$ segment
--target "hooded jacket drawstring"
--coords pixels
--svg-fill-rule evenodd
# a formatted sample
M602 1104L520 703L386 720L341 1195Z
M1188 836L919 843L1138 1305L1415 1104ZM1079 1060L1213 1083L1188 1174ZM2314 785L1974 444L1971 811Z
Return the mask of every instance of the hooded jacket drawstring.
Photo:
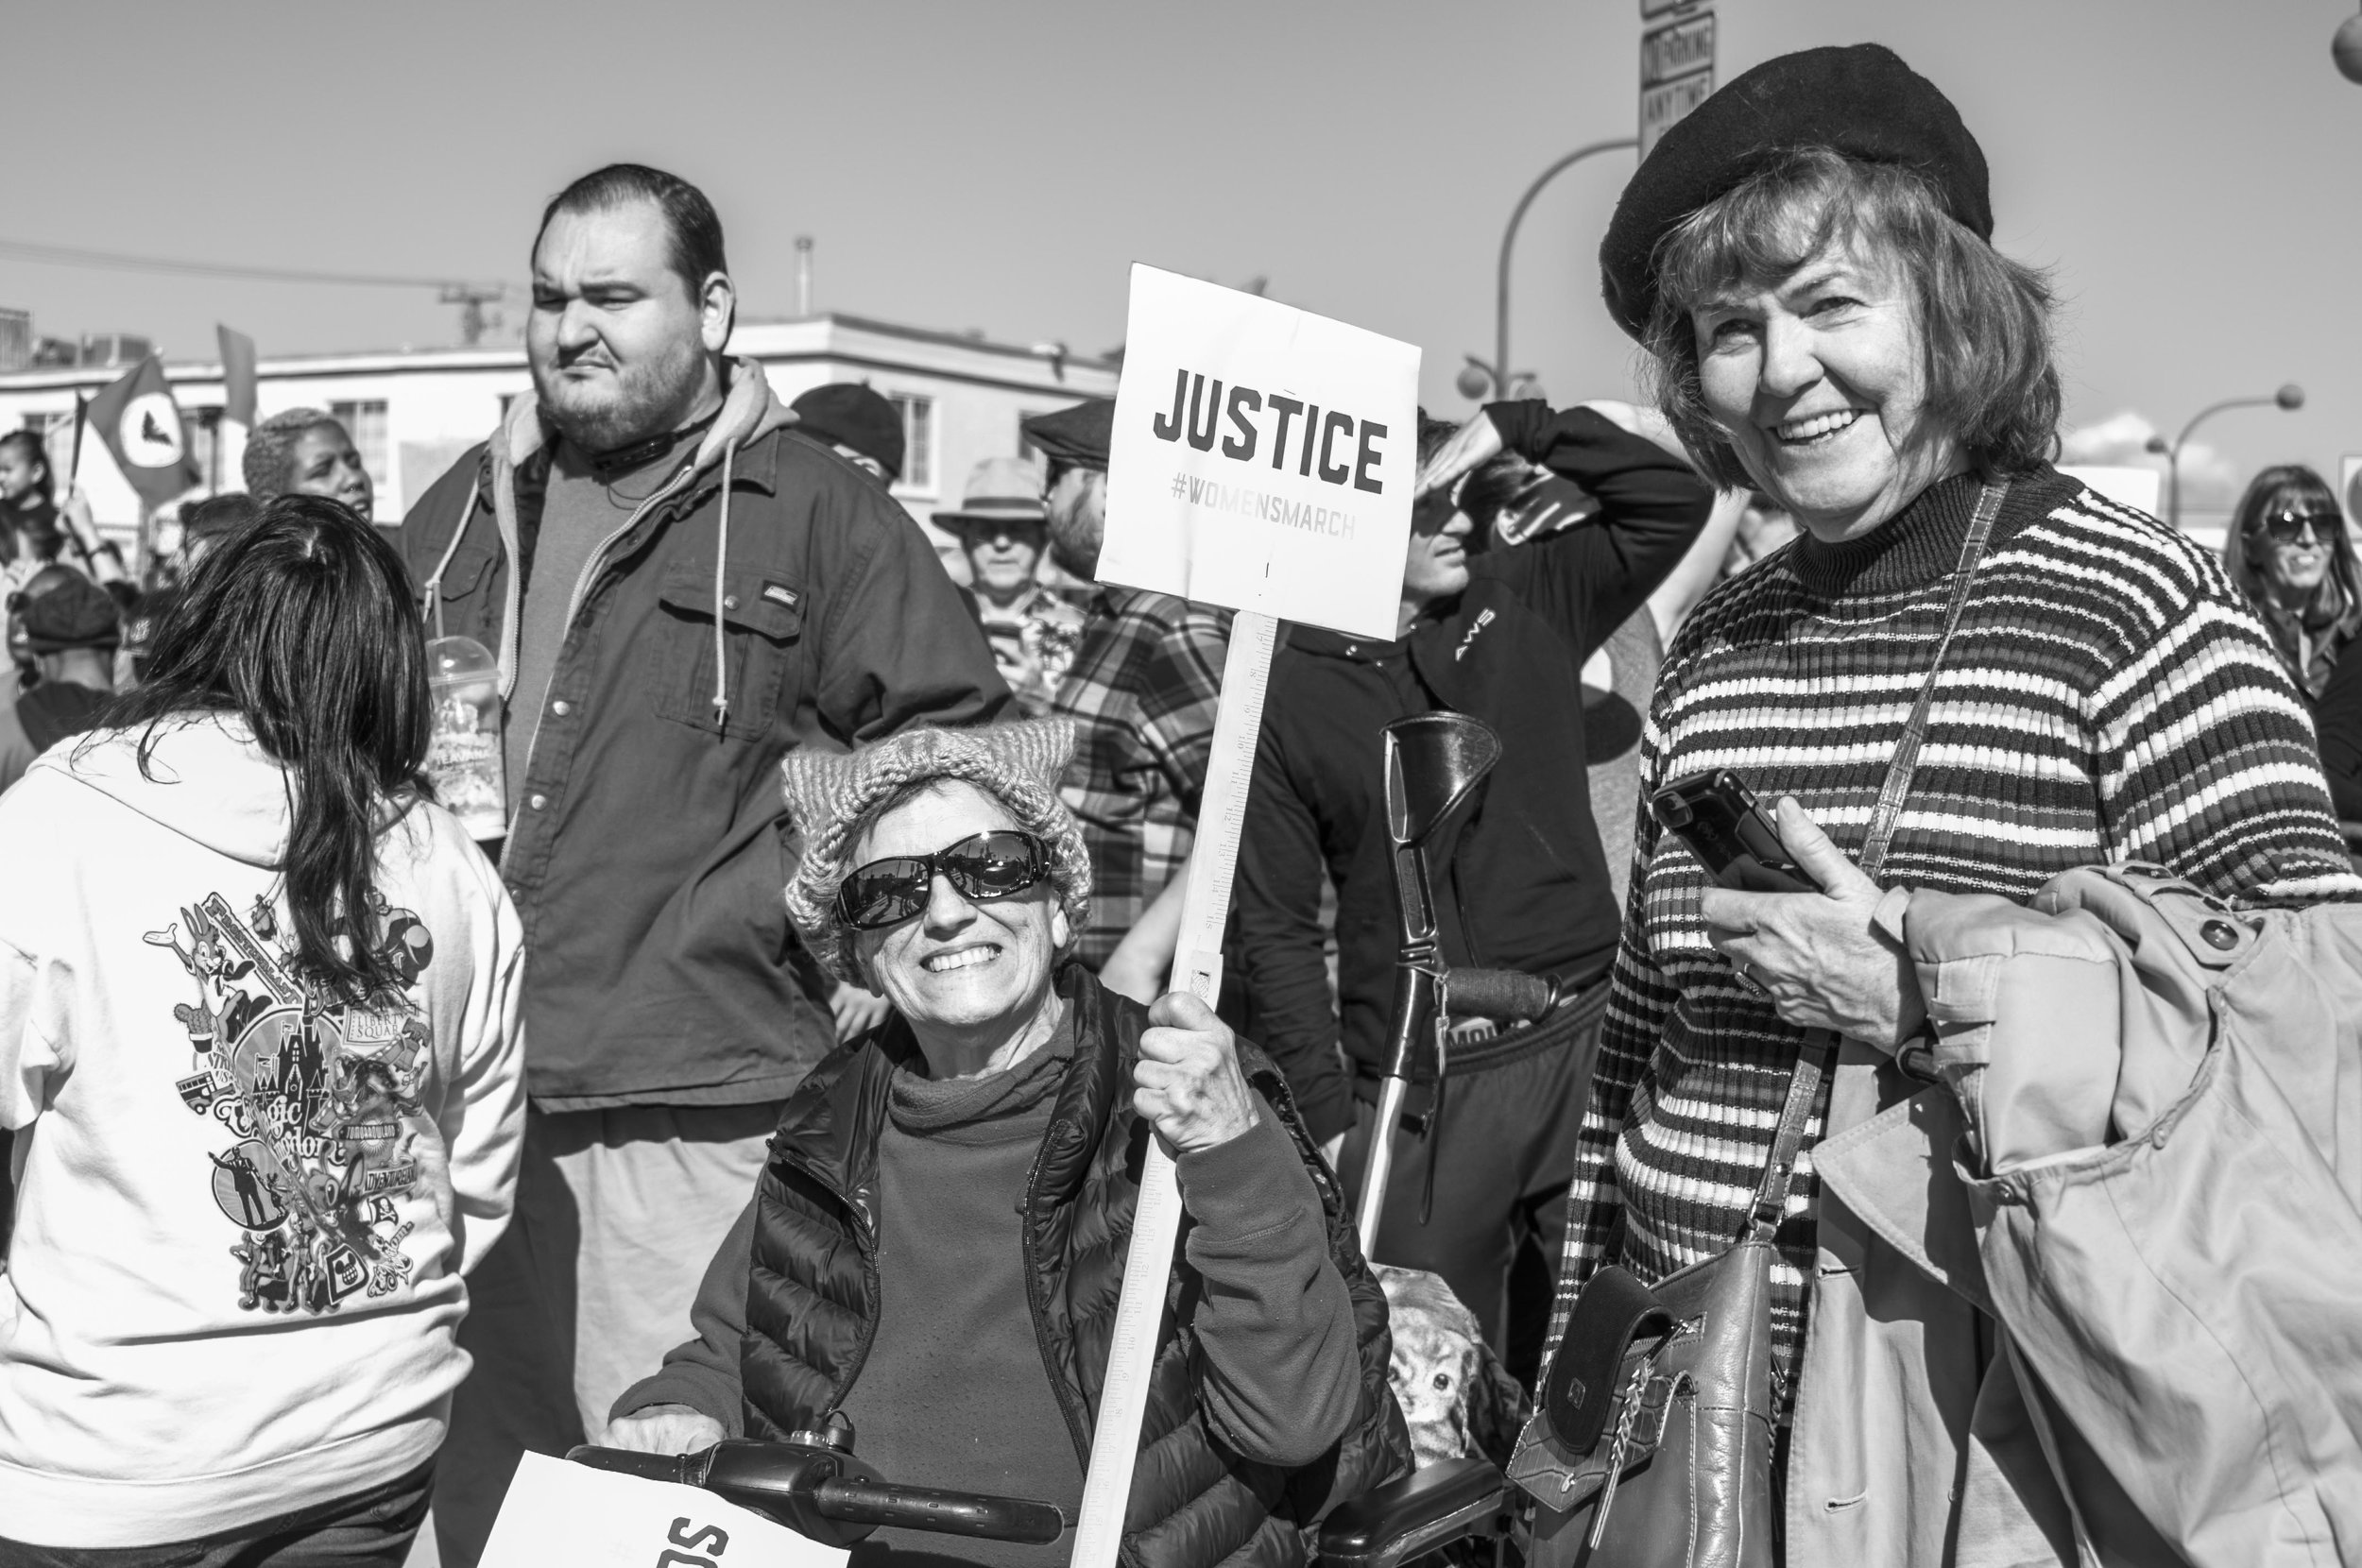
M433 618L436 638L439 639L447 636L440 588L444 577L471 520L474 507L481 494L481 475L471 483L469 496L459 515L460 520L423 588L421 610Z
M713 642L715 687L711 702L718 734L726 728L729 704L727 689L724 618L726 606L725 587L728 548L735 441L727 442L724 449L713 589Z
M726 724L730 705L724 619L730 607L726 588L735 452L766 433L797 422L796 414L778 401L754 361L732 362L743 382L726 393L724 405L695 457L648 504L664 502L704 468L717 446L722 459L722 495L714 578L714 690L710 701L718 727ZM515 568L519 552L514 480L515 469L542 445L543 435L537 406L529 395L519 400L489 445L494 464L488 493L504 555L508 564L502 637L497 653L499 690L505 702L514 691L522 583ZM444 635L439 586L471 521L474 506L488 497L488 486L480 474L433 575L426 583L422 610L434 618L436 635ZM587 564L568 610L569 624L597 562Z

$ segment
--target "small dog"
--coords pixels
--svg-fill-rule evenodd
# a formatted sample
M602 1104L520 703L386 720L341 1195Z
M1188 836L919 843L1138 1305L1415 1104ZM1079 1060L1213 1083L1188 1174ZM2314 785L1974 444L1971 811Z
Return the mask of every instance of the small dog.
M1519 1429L1523 1393L1484 1342L1480 1323L1440 1277L1430 1272L1378 1264L1372 1266L1389 1301L1393 1345L1389 1382L1409 1429L1418 1468L1477 1453L1505 1464Z

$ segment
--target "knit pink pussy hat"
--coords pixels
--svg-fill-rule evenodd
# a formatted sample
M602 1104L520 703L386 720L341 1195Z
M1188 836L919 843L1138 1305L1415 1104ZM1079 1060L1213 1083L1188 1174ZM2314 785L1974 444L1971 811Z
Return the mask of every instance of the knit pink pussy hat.
M1077 732L1070 719L1047 718L965 728L916 727L847 756L796 749L780 762L785 805L804 838L802 858L785 890L786 912L812 955L830 974L855 984L865 984L853 961L853 930L839 920L834 906L841 882L855 868L853 832L868 810L904 787L937 780L965 780L1002 803L1019 827L1039 837L1049 849L1049 878L1058 891L1071 929L1079 934L1089 906L1091 867L1079 823L1059 795L1058 783L1074 750Z

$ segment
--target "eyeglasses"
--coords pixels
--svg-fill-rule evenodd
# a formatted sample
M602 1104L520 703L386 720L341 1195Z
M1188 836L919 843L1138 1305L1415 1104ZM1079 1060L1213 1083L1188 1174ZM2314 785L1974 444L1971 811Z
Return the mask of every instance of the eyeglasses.
M2334 509L2299 510L2291 508L2273 513L2262 520L2261 530L2276 543L2292 545L2303 542L2308 533L2318 541L2324 544L2334 543L2343 530L2343 517Z
M841 884L835 904L839 917L856 929L870 929L898 924L920 913L928 903L934 877L940 873L961 895L978 903L1001 899L1025 892L1048 875L1049 852L1043 841L1032 833L1008 829L976 833L929 856L892 857L871 861L851 872Z

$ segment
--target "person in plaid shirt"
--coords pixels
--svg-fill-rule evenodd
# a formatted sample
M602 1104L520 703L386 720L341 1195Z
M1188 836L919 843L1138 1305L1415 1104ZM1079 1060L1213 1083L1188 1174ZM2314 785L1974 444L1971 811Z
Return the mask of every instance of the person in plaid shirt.
M1092 863L1094 896L1076 951L1097 972L1189 858L1206 776L1232 613L1163 594L1101 585L1089 600L1080 644L1053 701L1052 711L1076 721L1079 740L1061 792L1082 823ZM1071 574L1094 578L1102 537L1113 400L1096 399L1022 422L1027 439L1048 461L1045 491L1053 556Z

